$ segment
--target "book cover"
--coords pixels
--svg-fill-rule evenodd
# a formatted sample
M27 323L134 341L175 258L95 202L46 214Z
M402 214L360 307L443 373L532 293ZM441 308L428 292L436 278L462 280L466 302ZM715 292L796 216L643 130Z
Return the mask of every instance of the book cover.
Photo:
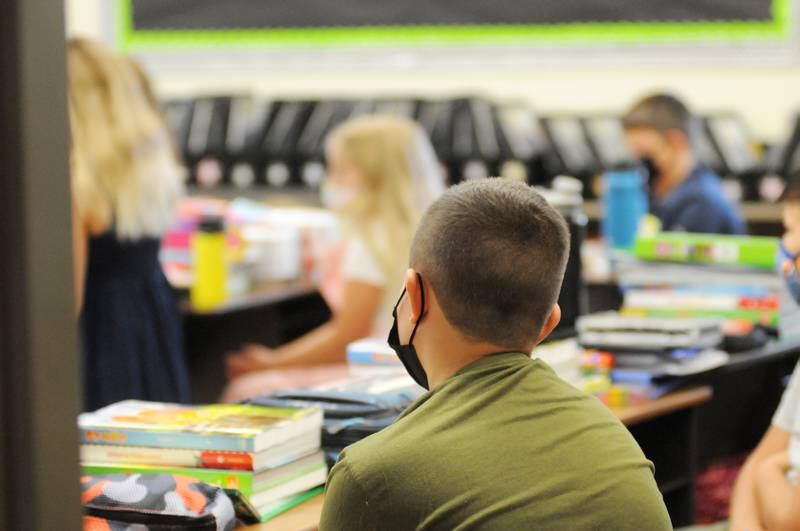
M315 486L314 484L296 488L297 483L306 485L310 476L314 482L321 475L323 484L327 475L327 468L322 451L315 454L265 473L257 473L234 470L208 469L98 463L82 463L83 473L88 475L105 474L166 474L190 477L206 483L217 485L223 488L238 490L256 506L260 505L265 499L271 501L277 498L288 496Z
M319 429L314 428L313 430L257 453L191 449L109 445L99 444L82 444L80 449L82 462L102 463L132 465L137 464L160 466L225 469L257 471L280 466L320 450L321 434Z
M324 490L324 486L319 486L294 496L290 496L269 504L258 509L260 515L261 523L266 522L318 495L322 494Z
M296 495L318 486L324 485L327 478L327 468L324 466L311 471L304 475L297 477L278 486L273 487L267 490L254 494L251 498L252 503L257 507L262 507L287 497Z
M630 307L626 306L619 312L624 315L642 317L665 317L672 318L681 317L685 318L690 317L717 317L725 319L738 320L745 320L753 323L759 325L771 327L777 327L780 321L780 311L771 309L762 309L740 308L729 310L693 309L683 308L646 308Z
M356 365L402 366L402 364L394 351L389 346L385 340L371 339L362 339L348 345L346 350L348 363Z
M739 265L770 270L774 268L778 242L778 238L759 236L740 236L709 234L695 234L663 232L649 238L638 238L635 244L634 251L637 258L648 260L656 260L697 263L733 265Z
M624 292L624 306L629 307L663 309L677 308L686 309L729 311L739 309L748 309L779 310L779 299L776 295L757 297L727 293L695 291L690 292L667 289L631 289Z
M253 473L244 471L211 469L199 469L174 467L165 467L142 465L107 464L101 463L82 463L83 474L88 475L111 474L170 474L190 477L203 482L219 486L226 489L236 489L249 498L253 493Z
M278 444L316 427L321 429L322 413L318 407L296 408L270 407L252 405L220 404L197 406L128 400L114 404L93 413L82 413L78 419L82 443L99 444L255 452Z
M697 287L703 289L714 287L728 287L759 288L776 292L783 291L785 281L772 270L726 265L690 264L636 261L638 262L620 264L617 269L619 284L624 287L631 286Z

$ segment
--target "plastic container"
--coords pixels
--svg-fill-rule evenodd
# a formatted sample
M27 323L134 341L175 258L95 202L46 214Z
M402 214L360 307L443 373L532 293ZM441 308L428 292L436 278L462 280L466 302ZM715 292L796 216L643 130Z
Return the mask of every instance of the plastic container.
M193 269L193 282L190 292L191 304L195 310L207 310L212 309L225 302L227 295L227 269L225 259L225 230L224 220L219 217L205 217L200 222L192 239Z
M252 272L255 279L259 281L287 281L297 279L302 276L302 240L300 228L290 226L277 227L256 226L249 226L242 229L242 237L247 246L246 258L253 265Z
M602 222L602 232L609 246L615 249L632 249L634 245L641 218L647 213L648 204L643 175L637 170L630 170L609 172L604 175L604 182L605 192L603 197L604 215Z

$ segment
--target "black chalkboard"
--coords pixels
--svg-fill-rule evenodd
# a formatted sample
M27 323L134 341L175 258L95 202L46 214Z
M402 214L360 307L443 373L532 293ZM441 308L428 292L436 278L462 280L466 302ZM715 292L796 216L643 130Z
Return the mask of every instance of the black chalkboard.
M768 22L774 19L774 5L783 0L470 0L406 0L396 1L356 0L130 0L132 31L167 30L209 30L350 27L372 26L471 25L511 24L532 25L542 24L688 22L712 23L717 22Z

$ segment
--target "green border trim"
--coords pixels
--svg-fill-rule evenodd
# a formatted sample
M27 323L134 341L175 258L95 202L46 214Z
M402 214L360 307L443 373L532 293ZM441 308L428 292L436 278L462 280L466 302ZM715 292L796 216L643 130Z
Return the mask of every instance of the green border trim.
M585 44L606 43L627 44L706 41L738 41L788 38L791 32L791 0L772 0L773 20L766 22L726 21L694 23L589 23L534 25L470 25L372 26L354 27L249 29L225 30L135 30L133 26L132 0L116 0L118 47L123 50L181 50L203 48L314 49L329 47L352 47L445 45L494 44Z

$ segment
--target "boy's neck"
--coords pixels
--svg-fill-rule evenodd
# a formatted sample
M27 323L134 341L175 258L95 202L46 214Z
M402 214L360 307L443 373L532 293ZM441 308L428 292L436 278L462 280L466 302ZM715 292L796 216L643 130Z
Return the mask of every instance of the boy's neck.
M467 340L457 331L448 327L444 329L432 329L422 336L415 339L418 354L427 374L430 389L445 381L463 368L489 355L501 352L510 352L515 351L529 353L526 348L518 349L500 346L485 342L475 342Z
M654 190L656 198L663 199L670 195L684 180L686 180L693 170L696 163L693 154L688 150L677 157L670 171L661 177L655 184Z

